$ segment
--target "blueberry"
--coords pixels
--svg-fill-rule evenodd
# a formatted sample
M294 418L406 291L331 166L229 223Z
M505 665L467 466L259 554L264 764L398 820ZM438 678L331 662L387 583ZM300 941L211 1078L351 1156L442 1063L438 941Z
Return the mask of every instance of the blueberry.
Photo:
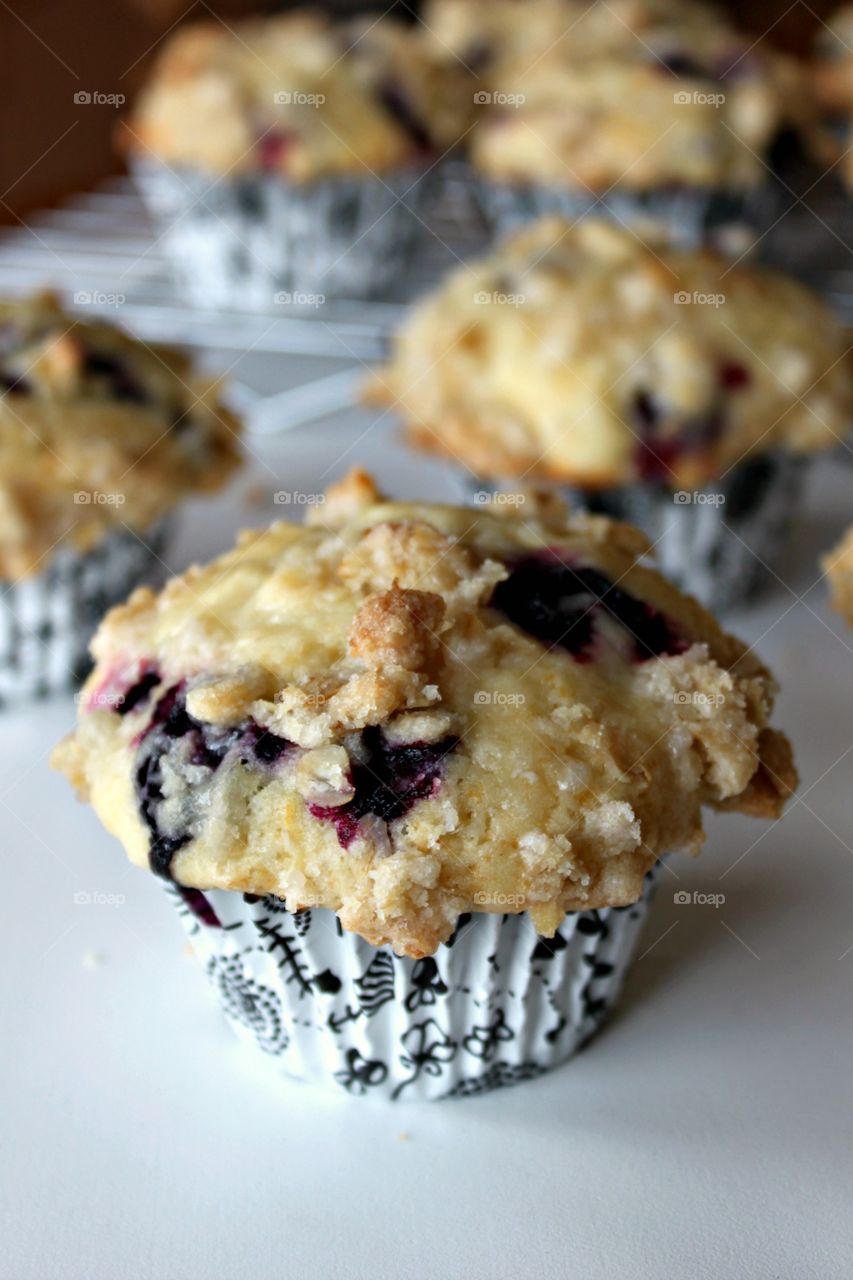
M417 114L409 96L401 86L394 79L386 79L377 86L377 94L380 101L387 112L404 131L418 150L426 151L430 149L432 142L428 129Z
M738 362L731 361L723 364L720 369L719 380L721 387L726 390L740 390L751 384L751 376L748 370Z
M496 586L490 604L518 626L550 648L563 647L579 662L588 662L594 659L600 619L606 615L619 624L632 639L631 657L638 662L662 655L683 652L686 644L675 623L653 606L631 595L595 568L571 565L558 549L523 556L512 563L509 577Z
M705 79L709 78L709 71L694 58L682 51L673 51L666 54L661 55L660 60L664 68L674 76L680 78L684 77L688 78Z
M146 702L154 688L160 683L161 677L157 669L150 669L140 676L139 680L127 690L123 696L115 704L114 709L117 714L122 717Z
M330 807L312 804L308 807L315 817L334 823L341 846L347 848L356 836L361 819L372 813L388 823L404 816L416 802L433 794L439 784L445 757L454 750L458 742L457 737L449 736L435 743L419 743L397 746L388 744L380 728L374 726L364 730L361 740L361 758L352 764L352 780L355 790L354 798L344 806Z
M151 833L149 859L152 871L166 878L171 878L171 864L175 854L193 838L198 782L196 777L184 781L183 810L186 816L184 827L168 834L161 829L159 806L163 803L164 759L171 758L177 777L189 766L208 770L211 775L217 771L229 752L239 752L241 762L265 769L280 760L292 744L269 733L251 719L236 726L225 728L199 722L186 709L186 682L181 682L166 691L156 703L150 720L139 741L136 760L135 787L140 815Z
M151 403L152 399L148 391L129 369L124 361L113 355L90 350L86 352L84 369L86 376L102 380L105 384L110 396L115 400L143 405Z
M685 455L707 450L720 438L726 422L722 404L715 401L704 411L682 421L671 434L663 435L662 431L666 418L665 409L650 391L639 389L634 396L631 415L636 423L639 442L635 454L634 463L639 479L664 484L670 483L679 460ZM720 375L720 385L726 389L741 385L739 366L725 365Z
M23 395L32 394L32 389L31 385L24 377L11 374L0 371L0 395L10 394Z

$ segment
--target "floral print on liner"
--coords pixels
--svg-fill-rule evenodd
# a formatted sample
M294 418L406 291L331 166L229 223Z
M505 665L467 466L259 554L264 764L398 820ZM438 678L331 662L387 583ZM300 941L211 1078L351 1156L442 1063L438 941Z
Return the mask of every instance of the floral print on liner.
M647 875L643 898L633 906L569 914L552 940L538 938L525 915L463 915L452 938L434 956L418 960L398 957L388 948L376 949L356 935L342 931L332 911L318 909L291 914L280 899L213 890L204 893L166 884L229 1022L244 1041L260 1050L286 1075L363 1096L410 1100L469 1096L530 1079L567 1060L596 1032L618 996L655 888L658 868Z

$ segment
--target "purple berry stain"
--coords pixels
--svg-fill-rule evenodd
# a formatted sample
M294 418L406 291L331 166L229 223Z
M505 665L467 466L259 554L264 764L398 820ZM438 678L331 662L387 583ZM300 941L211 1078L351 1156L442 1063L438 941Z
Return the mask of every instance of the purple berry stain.
M635 456L635 466L638 477L644 481L666 484L671 482L678 463L685 456L699 454L713 447L722 434L725 424L724 408L719 396L703 411L680 422L675 430L664 434L666 418L665 408L651 392L641 389L634 396L631 415L637 424L639 441ZM748 373L738 365L723 365L718 381L721 389L727 391L746 385Z
M599 569L571 564L567 554L553 548L520 557L511 564L509 577L495 587L490 603L518 626L550 648L563 647L577 662L584 663L595 660L601 619L605 616L616 622L631 639L631 660L639 663L654 657L682 653L689 646L676 623L659 610L614 584Z
M352 763L352 781L356 794L347 804L336 807L313 804L308 806L313 816L331 822L335 827L341 847L347 848L357 836L361 820L372 813L388 823L406 815L416 802L434 794L440 785L444 759L457 747L458 737L448 736L435 743L389 744L378 726L365 729L362 737L363 759Z
M377 91L380 102L391 117L407 135L418 151L427 152L431 149L431 138L428 130L416 112L409 95L399 83L388 78L380 84Z
M149 723L138 739L136 760L135 787L140 816L150 831L149 862L152 872L171 880L171 865L175 854L194 837L190 826L168 833L163 831L159 819L159 807L164 799L163 760L177 755L179 747L183 759L192 765L216 772L230 751L239 752L241 763L268 767L278 761L292 747L290 743L269 733L252 720L224 728L200 722L190 715L186 708L186 682L182 681L166 691L156 703Z
M177 889L180 896L191 913L204 925L214 928L223 928L221 923L208 899L200 890L178 885Z

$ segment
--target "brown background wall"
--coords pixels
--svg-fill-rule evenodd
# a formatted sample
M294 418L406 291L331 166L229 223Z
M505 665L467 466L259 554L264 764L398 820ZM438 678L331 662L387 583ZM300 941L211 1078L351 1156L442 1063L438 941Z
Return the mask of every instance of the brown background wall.
M75 94L95 92L132 98L160 39L179 22L218 15L227 19L237 14L288 7L254 0L211 0L211 4L181 0L89 0L86 5L59 0L11 0L0 6L0 47L3 57L3 73L0 79L0 222L16 221L27 209L53 202L67 191L83 189L120 166L112 148L111 135L121 108L106 103L75 103ZM821 18L834 9L833 0L811 0L810 6L797 0L760 0L752 4L727 4L739 22L761 36L773 26L772 39L795 51L806 51ZM388 5L359 4L357 0L339 0L323 7L388 9ZM402 3L394 7L404 14L409 6Z

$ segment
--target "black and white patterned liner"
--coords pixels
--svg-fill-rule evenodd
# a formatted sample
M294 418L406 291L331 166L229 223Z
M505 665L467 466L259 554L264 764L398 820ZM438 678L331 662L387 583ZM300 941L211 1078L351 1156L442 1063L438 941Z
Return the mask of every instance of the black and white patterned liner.
M653 544L656 567L669 579L712 611L733 609L752 600L782 574L783 560L807 474L808 459L779 450L743 461L721 479L699 490L675 490L649 482L594 492L564 485L560 490L573 509L603 514L642 528ZM484 494L513 490L513 483L482 483L466 479L467 487L481 504Z
M614 188L602 194L543 186L502 184L479 178L475 181L478 201L495 237L502 238L537 218L557 215L574 222L590 216L609 217L621 225L635 226L651 221L661 226L671 243L686 248L698 247L710 238L721 236L729 229L746 227L761 230L770 225L778 195L772 184L747 193L672 187L646 193L634 193Z
M217 179L190 169L174 170L162 164L136 162L132 171L140 194L161 225L161 241L176 274L196 304L270 310L280 306L312 314L327 298L342 297L365 299L384 296L405 270L415 247L426 233L425 219L436 189L437 172L408 168L380 177L339 177L292 185L278 175L248 174Z
M144 582L158 586L165 576L163 561L174 523L172 515L162 518L144 534L139 536L124 528L111 531L90 551L84 554L64 546L54 553L42 574L12 582L0 582L0 707L72 689L85 677L91 665L87 647L104 613Z
M653 894L658 868L648 874L642 899L630 907L569 914L552 940L538 938L525 915L478 914L461 917L455 935L430 958L404 959L341 930L334 913L324 909L289 914L280 898L251 899L228 891L199 892L168 887L227 1017L241 1038L271 1057L282 1074L356 1094L409 1100L471 1095L531 1078L566 1061L596 1032L618 996Z

